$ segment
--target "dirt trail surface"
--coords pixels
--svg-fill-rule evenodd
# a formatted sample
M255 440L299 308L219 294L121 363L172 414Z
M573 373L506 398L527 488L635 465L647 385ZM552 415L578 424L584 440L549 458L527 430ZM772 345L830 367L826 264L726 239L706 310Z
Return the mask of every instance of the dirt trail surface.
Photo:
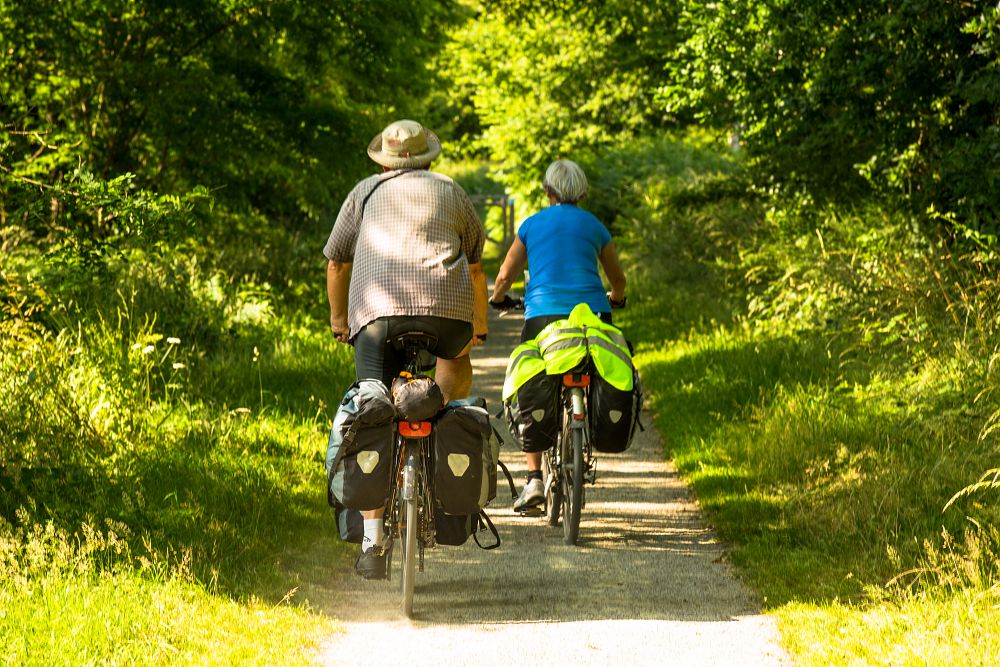
M499 530L503 546L490 552L479 549L471 538L463 547L437 547L426 552L425 571L417 575L413 621L401 616L398 571L394 569L392 581L364 581L350 570L338 573L328 610L344 622L346 631L323 644L318 660L323 665L503 666L532 665L790 665L771 619L759 614L755 599L724 562L724 550L671 465L663 460L661 442L647 413L642 420L646 427L626 454L599 456L597 485L587 487L578 546L565 546L561 527L549 527L543 518L525 518L511 512L507 483L498 488L498 497L487 511ZM522 319L516 315L498 319L492 315L488 343L474 351L474 395L484 395L495 414L509 353L518 340ZM520 490L525 465L521 452L502 452Z

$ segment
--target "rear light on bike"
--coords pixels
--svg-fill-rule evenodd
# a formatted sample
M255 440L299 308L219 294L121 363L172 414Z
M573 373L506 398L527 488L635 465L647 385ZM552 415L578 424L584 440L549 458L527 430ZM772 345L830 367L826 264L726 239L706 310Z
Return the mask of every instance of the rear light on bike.
M590 378L589 374L580 374L568 373L563 375L563 384L568 387L587 387L590 383Z
M422 438L430 435L432 428L431 422L423 421L418 422L400 421L398 424L398 431L401 436L409 438Z

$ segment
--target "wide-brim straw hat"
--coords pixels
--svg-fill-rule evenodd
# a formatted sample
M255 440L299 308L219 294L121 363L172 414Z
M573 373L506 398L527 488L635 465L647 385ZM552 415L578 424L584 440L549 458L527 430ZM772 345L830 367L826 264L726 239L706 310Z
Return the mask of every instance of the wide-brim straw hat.
M441 153L441 144L438 136L413 120L400 120L389 125L369 143L368 156L378 164L391 169L426 167Z

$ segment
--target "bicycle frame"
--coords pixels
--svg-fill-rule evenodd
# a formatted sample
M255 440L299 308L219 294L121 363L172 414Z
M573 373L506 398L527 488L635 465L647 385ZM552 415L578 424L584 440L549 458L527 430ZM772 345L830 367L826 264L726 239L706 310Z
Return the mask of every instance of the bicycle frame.
M386 540L383 548L390 551L395 540L399 539L402 545L401 574L401 610L406 616L411 617L416 572L424 572L424 549L435 545L433 492L431 486L431 436L433 427L430 421L409 422L400 420L397 424L394 452L395 483L391 485L384 518ZM405 371L416 373L419 353L426 344L417 339L404 339L407 358Z

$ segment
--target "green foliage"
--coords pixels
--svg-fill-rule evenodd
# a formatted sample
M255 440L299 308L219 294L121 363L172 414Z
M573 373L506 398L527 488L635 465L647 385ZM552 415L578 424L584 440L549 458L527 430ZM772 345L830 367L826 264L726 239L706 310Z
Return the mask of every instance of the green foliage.
M237 209L254 208L296 226L330 208L367 165L363 142L377 130L382 117L419 108L419 99L430 76L425 67L453 13L448 3L341 2L322 6L307 2L187 2L161 8L160 3L117 0L13 1L0 6L0 66L6 74L0 85L0 152L5 156L0 190L7 215L16 215L36 194L10 185L14 183L69 189L80 166L104 181L132 172L140 188L181 195L199 186L209 188L217 200Z
M8 612L0 615L3 657L28 664L72 664L82 655L97 655L106 660L162 656L179 647L195 663L227 656L239 662L299 663L329 623L304 609L300 600L285 608L297 585L324 580L346 547L335 539L332 520L323 495L322 453L333 404L354 376L350 356L326 335L325 318L310 318L269 297L269 289L245 279L237 284L187 254L136 251L110 258L102 275L80 271L77 264L42 261L23 244L0 282L0 443L0 598ZM280 628L296 646L281 648L258 624ZM113 629L102 633L91 617L111 619ZM185 618L183 638L173 635L177 618ZM62 637L57 651L47 638Z
M492 160L495 176L519 195L537 199L541 192L541 177L551 160L564 156L577 158L588 149L662 123L651 97L659 82L663 52L672 48L674 31L664 28L673 24L675 8L671 3L641 4L617 1L597 4L504 2L475 7L476 16L452 35L453 40L442 60L442 72L453 82L447 100L451 128L467 128L475 137L475 145Z
M914 217L882 208L823 206L807 195L766 197L726 160L715 161L687 147L664 143L649 147L659 160L646 160L634 149L632 187L618 190L618 237L630 283L630 306L617 318L634 341L648 401L666 445L719 532L733 547L731 557L780 620L784 637L797 659L809 664L895 663L933 654L941 664L980 664L993 658L1000 565L994 490L1000 317L995 253L986 246L960 255L953 237L930 240ZM949 618L960 605L960 617L981 628L922 620ZM677 165L691 160L696 174L652 165Z
M975 3L910 0L794 3L738 0L721 4L705 2L687 3L680 19L685 42L668 64L674 79L660 91L667 109L688 109L712 124L735 124L768 185L806 189L818 197L847 202L871 189L898 199L920 214L930 207L960 215L960 223L995 233L997 216L996 189L1000 76L997 45L998 8Z
M742 300L742 295L732 288L732 274L718 269L738 262L741 235L746 227L755 225L755 212L759 205L736 174L739 162L732 154L719 152L710 134L690 132L679 136L633 140L595 152L594 158L583 163L592 186L584 205L610 227L627 268L631 304L621 315L629 322L633 339L683 335L692 327L730 321Z
M1000 315L996 269L1000 7L925 0L685 3L536 1L391 3L218 0L165 4L148 0L16 0L0 6L0 455L0 640L7 662L294 662L308 659L273 638L309 644L326 623L289 601L294 585L322 589L330 564L343 556L322 497L321 453L333 404L353 377L349 351L327 336L320 247L341 197L358 178L374 170L363 147L386 121L411 114L453 141L448 168L471 193L513 192L522 213L538 206L544 167L560 155L580 161L593 185L586 205L613 229L629 278L630 308L617 316L635 342L650 402L667 444L741 566L782 618L800 655L906 662L914 655L885 647L916 645L940 629L903 622L910 616L967 619L946 631L953 644L998 636L957 626L996 627L997 547L995 503ZM717 151L718 129L728 127L741 142L736 152ZM975 661L982 652L930 653L943 664ZM668 136L664 130L693 120L713 129ZM882 646L864 640L876 624Z

